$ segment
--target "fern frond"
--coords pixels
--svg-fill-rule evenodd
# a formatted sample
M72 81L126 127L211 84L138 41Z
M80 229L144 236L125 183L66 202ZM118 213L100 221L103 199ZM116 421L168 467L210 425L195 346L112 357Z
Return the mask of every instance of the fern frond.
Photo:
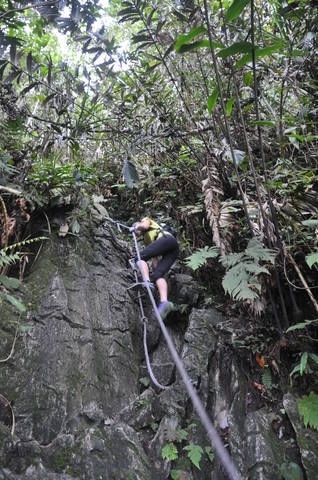
M37 241L47 240L49 238L45 237L37 237L35 238L26 240L12 244L0 250L0 255L2 252L5 253L10 250L14 250L33 243Z
M259 274L261 273L270 274L270 273L266 267L262 266L259 265L255 263L245 262L244 265L246 270L250 273Z
M209 258L214 258L218 256L219 254L219 249L216 247L211 247L205 246L205 247L198 250L193 254L186 258L185 261L186 265L193 269L195 271L199 268L204 265Z
M254 237L249 242L247 247L245 251L245 255L255 260L256 261L268 261L272 263L273 265L275 257L275 253L274 251L264 247L261 242Z
M261 274L271 274L265 266L259 264L260 261L267 261L274 262L274 252L264 247L257 239L253 238L249 242L245 251L238 253L232 253L221 258L220 261L227 270L222 282L223 287L226 293L229 293L233 299L240 300L255 300L260 296L257 294L261 292L261 285L258 280L257 276Z
M244 252L240 252L242 253L232 253L221 257L220 260L222 264L225 268L230 268L234 266L239 263L242 259L244 255Z
M248 283L246 282L242 282L239 289L238 287L233 293L233 298L240 301L241 299L242 301L249 300L255 300L258 298L258 294L252 289L250 287Z
M0 250L0 268L2 268L4 266L10 265L15 263L15 262L19 260L19 253L12 254L8 255L4 252L4 248L3 250Z
M298 410L300 415L303 419L305 427L309 426L317 430L318 430L318 395L311 391L309 396L304 396L299 400L298 405Z
M248 281L249 277L246 271L242 269L240 265L236 265L229 270L225 275L222 282L222 285L226 293L229 293L234 299L239 293L240 289L248 288Z

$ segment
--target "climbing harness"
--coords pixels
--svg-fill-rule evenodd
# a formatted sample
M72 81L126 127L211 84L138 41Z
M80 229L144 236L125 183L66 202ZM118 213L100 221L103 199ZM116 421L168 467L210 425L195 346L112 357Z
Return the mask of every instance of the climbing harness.
M240 480L239 474L236 468L222 442L221 439L204 408L198 395L194 388L181 360L158 310L152 291L149 285L145 284L144 288L147 292L157 319L177 369L185 385L187 391L192 401L193 405L199 416L214 449L230 479L231 480ZM124 225L108 217L107 219L118 226L119 230L126 229L132 234L138 261L141 261L139 248L136 236L133 228ZM147 366L153 383L159 388L169 388L161 385L155 378L151 369L147 347L146 346L145 353ZM144 325L144 346L147 344L146 340L145 325L148 319L145 317L141 297L141 293L139 288L138 293L138 300L142 318ZM143 281L146 282L144 270L140 269ZM138 281L137 271L134 270L136 280Z

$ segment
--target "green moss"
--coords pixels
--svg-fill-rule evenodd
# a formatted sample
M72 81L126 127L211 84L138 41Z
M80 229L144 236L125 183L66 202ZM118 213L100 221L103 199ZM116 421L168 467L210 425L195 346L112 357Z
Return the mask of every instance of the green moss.
M153 398L152 397L148 397L144 399L137 399L134 403L134 404L137 409L141 409L148 406L152 403Z
M67 379L69 386L74 389L78 387L82 383L85 381L85 376L80 370L75 368L76 369L73 369L71 373L68 374Z
M65 467L69 467L69 465L73 451L73 449L71 448L66 448L66 449L58 451L55 456L54 462L55 466L57 472L61 472L67 468Z

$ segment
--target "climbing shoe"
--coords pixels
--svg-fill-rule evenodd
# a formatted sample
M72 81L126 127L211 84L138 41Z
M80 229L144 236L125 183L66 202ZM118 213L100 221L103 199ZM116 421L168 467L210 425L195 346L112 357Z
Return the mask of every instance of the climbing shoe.
M171 311L173 311L174 307L173 303L169 301L164 301L166 302L161 302L158 306L158 310L162 318L164 321Z

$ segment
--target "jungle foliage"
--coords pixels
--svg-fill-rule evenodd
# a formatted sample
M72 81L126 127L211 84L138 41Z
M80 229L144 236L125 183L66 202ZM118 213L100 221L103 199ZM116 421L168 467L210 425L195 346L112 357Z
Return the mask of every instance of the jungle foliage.
M103 213L103 205L116 212L122 211L127 221L145 212L160 212L178 224L185 257L195 252L188 264L204 276L214 276L217 252L224 288L253 321L255 332L259 327L257 313L286 345L286 334L292 347L291 356L308 353L312 370L308 377L311 382L317 367L311 356L317 337L316 322L318 307L316 299L318 203L317 189L318 91L318 6L315 0L286 1L206 0L114 0L102 5L96 0L81 3L77 0L16 2L0 0L0 191L2 198L0 215L2 263L0 267L2 298L12 295L3 275L8 275L9 254L3 259L3 250L10 244L25 240L33 212L46 212L57 206L68 209L69 220L61 235L79 235L81 222L94 208ZM270 358L272 346L258 341L259 353ZM285 331L301 320L304 328Z

